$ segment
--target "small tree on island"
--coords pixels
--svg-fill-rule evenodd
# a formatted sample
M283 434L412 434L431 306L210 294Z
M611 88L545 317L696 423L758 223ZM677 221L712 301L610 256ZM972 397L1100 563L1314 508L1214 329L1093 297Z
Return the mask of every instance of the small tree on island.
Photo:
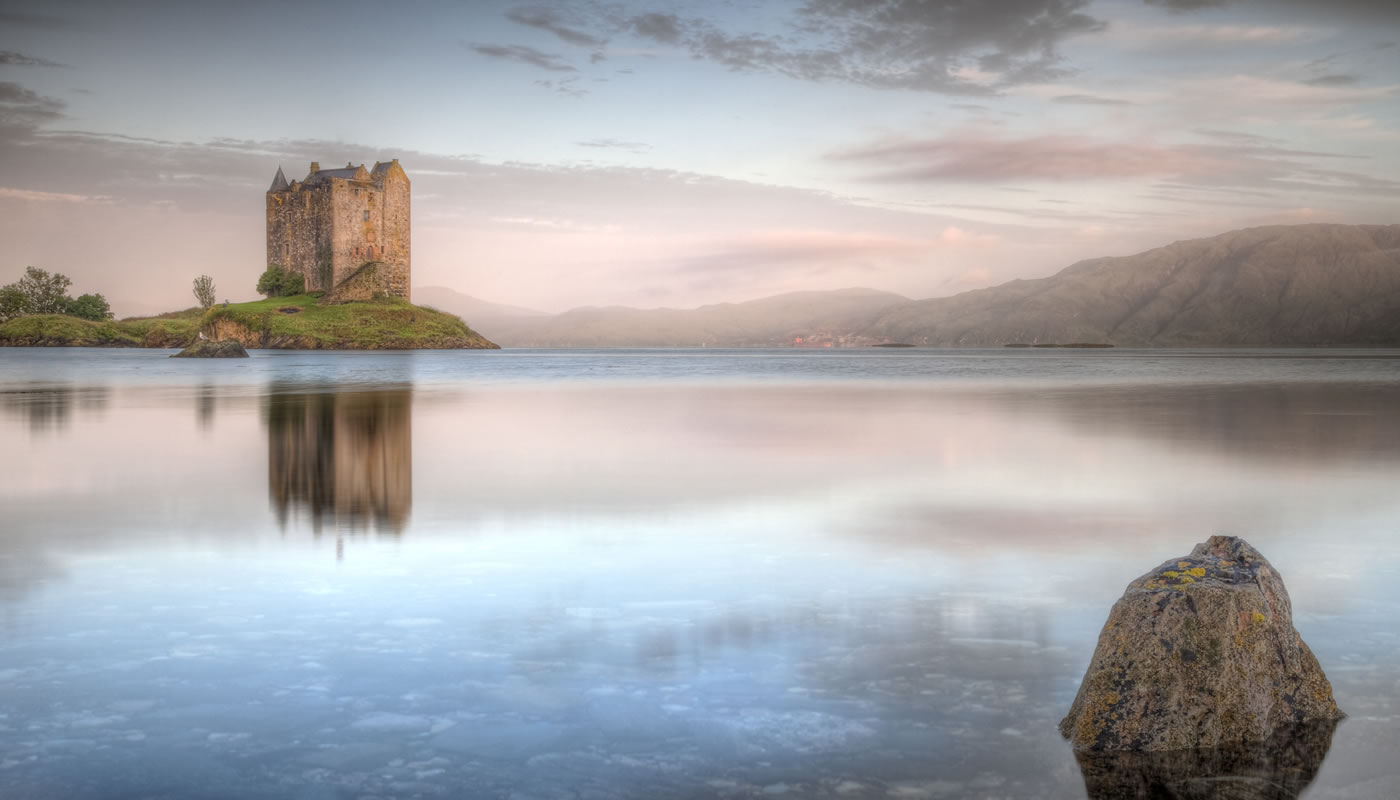
M99 293L84 294L76 298L68 299L67 306L64 313L84 319L95 321L105 321L113 317L108 301Z
M69 278L59 273L51 273L33 266L28 266L24 276L12 286L16 287L27 299L29 306L27 313L36 314L66 314L70 299L67 294L67 289L72 284Z
M28 297L19 289L17 283L0 287L0 323L31 313Z
M213 279L207 275L201 275L193 281L193 292L196 297L200 307L207 310L213 306L216 301L216 291Z
M305 293L305 280L302 274L283 269L280 265L273 264L260 276L256 288L257 292L269 298L295 295Z
M71 279L60 273L51 273L30 265L20 281L0 287L0 322L30 314L64 314L95 321L103 321L113 317L108 301L100 294L85 294L75 298L68 296L66 289L71 285Z

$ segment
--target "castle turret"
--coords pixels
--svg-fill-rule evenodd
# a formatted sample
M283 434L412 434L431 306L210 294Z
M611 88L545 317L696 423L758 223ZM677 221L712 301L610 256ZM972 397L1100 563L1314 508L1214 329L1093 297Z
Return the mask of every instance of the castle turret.
M280 165L270 187L269 192L276 192L286 190L289 185Z

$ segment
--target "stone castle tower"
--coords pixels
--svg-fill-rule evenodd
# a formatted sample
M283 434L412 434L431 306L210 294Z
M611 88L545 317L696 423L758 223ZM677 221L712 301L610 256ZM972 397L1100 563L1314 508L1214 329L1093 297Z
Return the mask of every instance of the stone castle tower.
M314 161L305 180L288 182L279 166L266 197L267 227L267 263L302 274L308 291L330 292L349 300L378 295L391 295L410 299L410 182L396 158L390 162L376 162L372 170L350 164L342 168L324 170Z

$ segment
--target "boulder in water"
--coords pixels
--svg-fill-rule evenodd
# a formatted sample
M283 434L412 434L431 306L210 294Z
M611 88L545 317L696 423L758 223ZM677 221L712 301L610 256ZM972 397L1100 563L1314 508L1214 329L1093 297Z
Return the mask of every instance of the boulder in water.
M170 357L209 358L249 358L247 351L240 342L230 339L215 341L199 339L178 353Z
M1292 624L1290 599L1279 575L1258 551L1238 537L1214 536L1183 558L1170 560L1133 581L1111 611L1078 694L1059 731L1080 751L1154 751L1198 749L1269 740L1277 731L1294 725L1341 719L1329 682L1317 661Z

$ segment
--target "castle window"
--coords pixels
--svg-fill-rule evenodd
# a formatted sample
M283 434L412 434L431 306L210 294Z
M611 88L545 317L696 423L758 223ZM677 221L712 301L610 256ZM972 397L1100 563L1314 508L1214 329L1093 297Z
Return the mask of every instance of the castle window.
M369 221L370 217L370 212L367 208L363 213L363 217L364 221Z

